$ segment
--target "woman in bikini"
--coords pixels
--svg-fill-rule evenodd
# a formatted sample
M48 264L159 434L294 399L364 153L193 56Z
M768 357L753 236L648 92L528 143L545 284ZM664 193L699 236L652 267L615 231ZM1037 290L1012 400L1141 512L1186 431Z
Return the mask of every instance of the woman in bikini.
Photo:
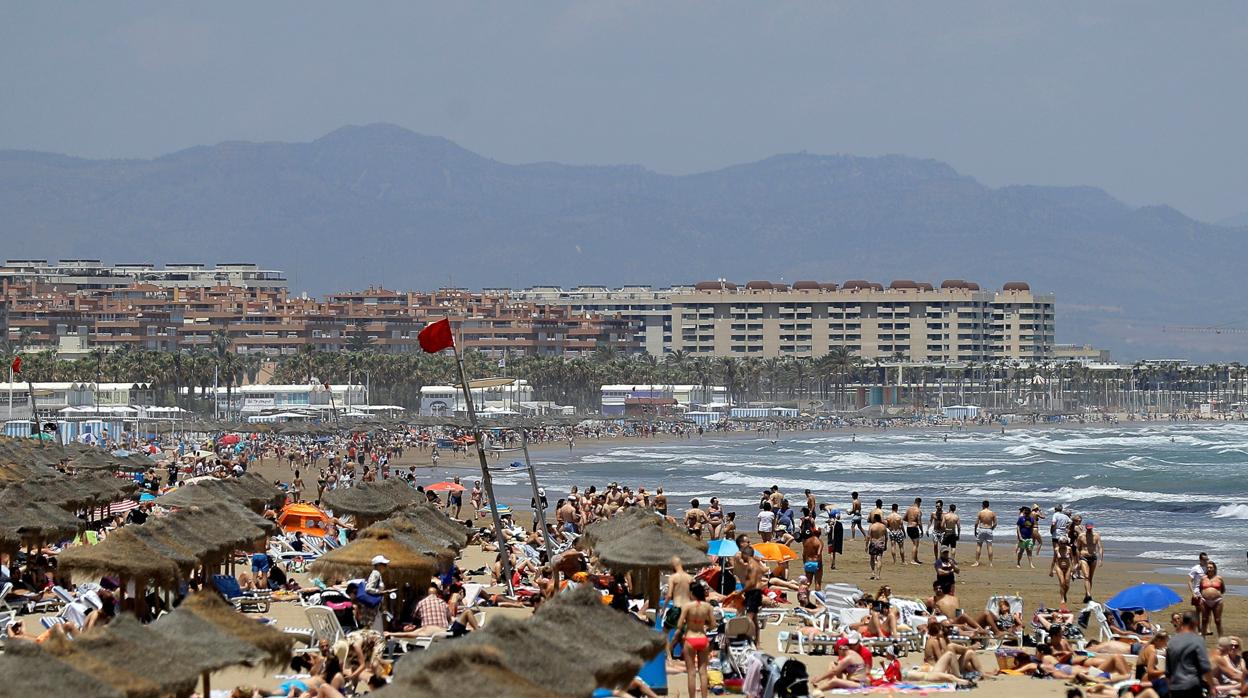
M1069 538L1056 537L1054 558L1052 570L1058 582L1060 600L1063 605L1068 604L1068 596L1073 573L1070 551Z
M695 582L689 589L693 600L683 607L677 624L678 632L684 635L683 656L686 668L689 696L692 698L698 694L699 681L701 688L701 697L706 698L709 694L708 668L710 645L706 630L715 623L712 608L706 601L706 588L700 583Z
M1223 596L1225 592L1225 584L1218 572L1216 563L1210 561L1207 566L1206 576L1200 581L1200 591L1202 599L1201 610L1201 629L1202 635L1210 635L1210 621L1211 617L1216 627L1218 636L1223 636L1222 616L1223 612Z

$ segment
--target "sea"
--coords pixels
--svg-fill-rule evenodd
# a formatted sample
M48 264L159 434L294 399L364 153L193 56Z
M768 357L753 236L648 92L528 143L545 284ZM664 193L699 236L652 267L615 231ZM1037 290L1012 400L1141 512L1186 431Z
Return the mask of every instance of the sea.
M1005 431L915 430L811 431L754 437L612 442L594 450L592 440L572 452L557 448L533 452L536 474L552 505L574 485L600 487L612 481L635 488L664 486L674 512L684 511L690 499L714 496L750 530L761 491L777 484L799 509L803 490L811 489L820 501L846 508L852 491L858 491L868 509L877 498L905 509L915 496L923 496L926 515L938 497L964 511L965 540L982 500L988 499L1008 530L1020 506L1039 504L1049 513L1057 503L1078 512L1100 529L1108 559L1142 562L1163 571L1187 570L1200 551L1207 551L1229 577L1248 577L1248 422L1179 422L1068 428L1016 428ZM526 509L530 500L528 478L522 470L505 470L494 475L500 501Z

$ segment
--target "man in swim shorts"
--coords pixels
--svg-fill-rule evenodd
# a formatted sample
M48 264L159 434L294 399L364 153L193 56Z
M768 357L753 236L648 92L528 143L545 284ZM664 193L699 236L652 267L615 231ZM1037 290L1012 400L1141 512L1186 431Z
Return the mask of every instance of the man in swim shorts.
M913 503L902 518L905 525L905 531L912 544L912 559L911 564L920 565L918 558L919 542L922 536L922 511L921 507L922 499L916 496Z
M889 547L893 561L897 563L900 555L900 562L905 563L904 543L905 539L904 524L903 518L899 512L897 503L893 503L889 514L883 519L888 532Z
M986 546L987 551L988 565L992 568L993 558L992 546L995 529L997 525L997 516L990 508L989 500L983 500L982 508L977 517L974 527L974 531L976 539L976 548L975 561L972 566L979 566L982 552Z
M802 541L802 547L803 567L805 574L811 581L813 588L822 590L823 562L822 564L823 542L817 529L809 530L802 529L801 533L804 537Z
M850 522L850 528L851 540L857 537L855 531L862 532L866 537L866 532L863 528L862 523L862 504L859 498L859 493L855 491L851 493Z
M1016 562L1016 567L1021 568L1021 561L1024 553L1028 556L1029 564L1034 569L1034 563L1032 559L1032 551L1034 543L1033 536L1033 531L1035 523L1031 516L1031 510L1025 506L1019 508L1019 516L1016 522L1017 551Z
M950 505L949 510L943 517L943 531L942 546L950 549L950 557L956 561L956 548L960 535L960 517L956 512L958 507L956 505Z
M877 517L869 523L866 540L866 551L869 557L870 567L872 574L871 579L881 579L882 569L882 557L887 549L887 529L884 523Z

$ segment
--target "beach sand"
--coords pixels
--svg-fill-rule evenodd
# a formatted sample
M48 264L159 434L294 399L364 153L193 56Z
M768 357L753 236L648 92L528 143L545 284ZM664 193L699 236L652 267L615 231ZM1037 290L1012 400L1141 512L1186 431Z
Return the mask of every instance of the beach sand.
M1006 540L997 546L994 566L970 567L974 559L974 543L963 542L957 557L962 568L956 590L962 607L973 615L983 610L987 599L995 594L1017 594L1025 598L1025 621L1040 603L1052 608L1058 604L1057 581L1047 576L1050 552L1047 547L1035 561L1036 569L1015 567L1012 541ZM837 569L825 569L825 583L851 583L872 594L884 583L891 586L895 597L923 598L929 596L934 575L930 540L920 543L921 566L893 564L887 555L882 581L871 581L863 541L845 539L846 554L838 556ZM1107 561L1099 566L1092 595L1103 600L1121 589L1143 581L1167 584L1186 597L1186 578L1144 563ZM1012 677L985 680L975 692L980 695L1022 698L1065 695L1065 682ZM445 454L435 471L427 453L410 450L393 467L415 466L423 471L422 481L438 479L438 472L463 472L465 479L478 470L475 451L461 456ZM213 687L223 689L245 684L274 689L281 681L275 676L288 670L237 668L213 674ZM1225 605L1224 624L1226 633L1248 637L1248 606L1233 588ZM279 627L304 627L308 625L301 606L293 603L277 603L269 614ZM585 453L637 442L637 438L578 441L573 454ZM776 655L778 632L798 627L792 620L779 626L769 625L764 629L760 644L762 650ZM485 567L493 557L474 546L464 550L459 566L463 569ZM255 469L269 479L289 481L292 475L287 465L269 459ZM685 696L685 674L673 673L668 676L669 696ZM828 657L801 657L813 676L826 670ZM488 609L486 618L506 616L522 617L528 614L525 609ZM753 431L709 434L705 438L741 438L758 436ZM555 442L530 446L534 452L567 448L566 443ZM1082 581L1072 582L1071 598L1076 609L1082 596ZM1154 621L1168 626L1168 611L1151 614ZM912 655L902 659L906 667L922 658ZM642 441L662 442L676 437L660 436ZM527 523L527 513L516 511L519 523ZM467 682L462 696L472 696L471 683ZM791 578L799 573L798 563L792 563ZM994 666L992 657L985 655L985 666ZM1180 605L1169 610L1185 610L1188 606ZM1029 424L1012 428L1038 428ZM470 581L489 582L481 577ZM295 575L302 584L307 580Z

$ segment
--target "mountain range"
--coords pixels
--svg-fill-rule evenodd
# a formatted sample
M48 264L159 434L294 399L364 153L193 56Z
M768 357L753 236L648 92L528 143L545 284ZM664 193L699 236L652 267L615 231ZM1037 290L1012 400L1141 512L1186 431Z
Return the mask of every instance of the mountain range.
M231 142L195 147L148 160L90 160L40 152L0 150L0 238L8 258L100 258L114 262L253 262L288 272L292 288L318 294L373 285L410 288L646 283L663 285L718 278L821 281L965 278L990 288L1015 279L1058 296L1058 341L1103 345L1123 359L1161 356L1230 361L1248 349L1248 334L1176 329L1180 326L1248 326L1237 291L1248 252L1248 227L1204 224L1166 206L1130 207L1095 187L987 186L941 162L900 156L785 154L709 172L671 177L636 166L575 166L552 163L506 164L484 157L446 140L384 124L344 127L309 143Z

